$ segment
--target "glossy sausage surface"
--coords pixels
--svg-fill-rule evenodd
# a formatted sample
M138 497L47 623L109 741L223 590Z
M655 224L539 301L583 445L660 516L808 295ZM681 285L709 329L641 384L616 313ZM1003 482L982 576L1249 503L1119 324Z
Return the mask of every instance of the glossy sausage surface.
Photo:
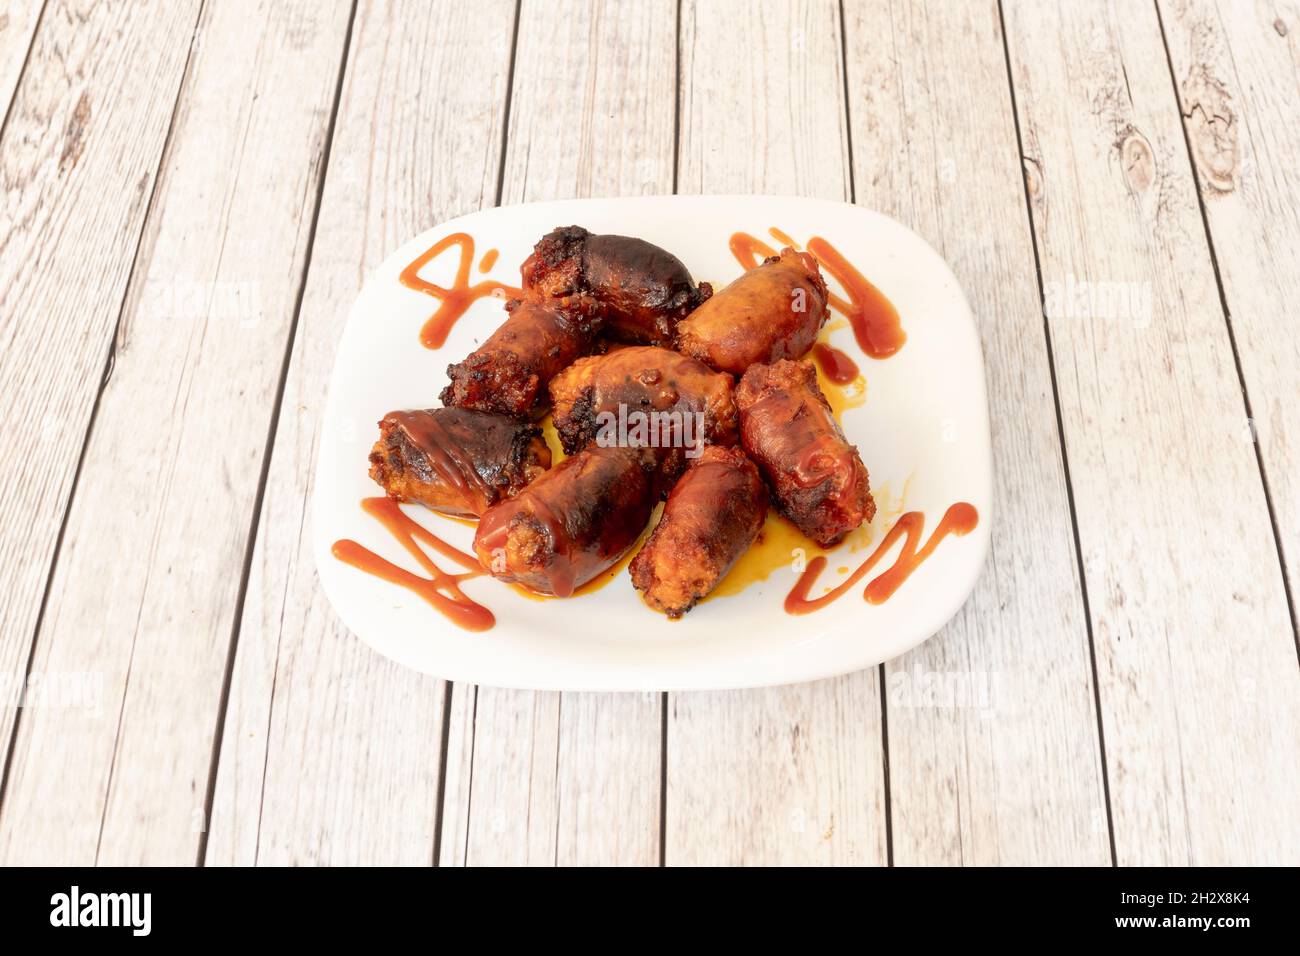
M639 419L647 421L647 436L663 447L684 447L708 444L734 444L737 437L737 419L731 378L673 350L647 346L620 348L605 354L581 359L552 379L550 386L555 427L566 453L572 454L596 439L603 425L607 427L620 419L633 428Z
M856 448L847 442L818 386L814 367L809 363L784 360L771 365L754 365L746 372L736 390L736 405L741 416L741 444L764 474L779 509L807 536L825 548L840 542L847 533L873 517L876 508L870 492L868 473Z
M580 357L588 354L596 347L599 324L598 308L594 300L581 297L550 300L516 300L507 304L509 314L506 320L484 343L462 362L449 366L450 383L439 396L445 405L470 408L521 417L537 414L544 407L547 397L546 386L554 375Z
M521 269L525 289L543 296L590 295L602 304L606 335L618 341L671 346L676 325L712 293L708 283L695 284L684 264L669 252L642 239L617 235L595 235L578 226L559 227L539 241Z
M513 498L500 503L483 514L474 539L474 550L485 570L501 580L517 583L537 592L565 597L615 563L643 532L660 491L659 459L654 450L592 446L555 466Z
M749 548L764 524L769 497L755 464L737 447L709 446L688 468L669 494L660 522L629 566L634 586L643 592L645 603L675 619L681 616L715 588L739 557Z
M726 286L677 325L676 348L717 370L739 376L751 365L801 357L810 349L827 316L827 289L816 261L810 254L787 248Z
M434 510L457 516L479 516L495 503L516 493L550 466L551 456L539 428L511 418L474 409L446 408L389 412L379 423L380 435L370 454L370 475L394 500L419 502Z

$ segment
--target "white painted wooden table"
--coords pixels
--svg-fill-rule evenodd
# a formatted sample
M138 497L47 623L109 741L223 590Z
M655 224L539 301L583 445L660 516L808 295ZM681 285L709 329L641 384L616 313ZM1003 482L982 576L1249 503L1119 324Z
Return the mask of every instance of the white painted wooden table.
M0 494L1 862L12 863L1212 864L1300 863L1300 693L1294 591L1300 576L1300 13L1291 0L887 0L802 3L302 0L0 0L0 341ZM367 271L407 237L446 218L499 202L672 192L797 194L850 201L891 214L922 234L952 263L978 314L988 368L998 486L993 551L973 599L934 640L881 668L813 684L747 692L627 695L524 693L445 683L392 666L342 629L318 589L304 531L324 390L347 309Z

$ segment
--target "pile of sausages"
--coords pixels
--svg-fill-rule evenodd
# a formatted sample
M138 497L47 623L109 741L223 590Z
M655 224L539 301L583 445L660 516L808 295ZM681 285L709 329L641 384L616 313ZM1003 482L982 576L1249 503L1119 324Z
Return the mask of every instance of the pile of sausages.
M568 226L545 235L522 266L523 297L507 304L507 320L470 356L450 366L440 408L389 413L379 424L380 436L370 455L371 475L393 499L420 502L443 513L479 519L473 548L489 574L543 593L566 597L616 563L640 537L657 502L667 497L661 519L629 567L633 584L654 609L678 618L714 588L762 530L770 502L818 546L831 547L874 514L867 470L835 420L806 355L827 318L827 289L814 256L786 248L715 294L707 283L695 283L682 261L650 242ZM549 410L567 458L555 465L536 421Z

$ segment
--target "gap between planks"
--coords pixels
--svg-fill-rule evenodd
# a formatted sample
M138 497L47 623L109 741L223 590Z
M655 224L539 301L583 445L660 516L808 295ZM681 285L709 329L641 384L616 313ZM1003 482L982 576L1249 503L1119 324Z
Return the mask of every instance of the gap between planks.
M131 263L118 305L113 333L109 341L99 383L87 421L50 561L29 645L24 671L24 687L30 678L41 631L69 519L72 513L86 455L104 392L112 375L124 311L129 298L143 240L155 206L159 182L171 145L178 110L188 86L194 49L206 1L199 0L189 46L170 113L166 132L151 179L150 192L135 241ZM0 810L3 810L16 745L22 721L23 708L17 708L6 747L3 767L0 771ZM32 33L24 63L0 126L0 146L30 60L49 0L45 0ZM103 817L99 828L102 836Z
M243 619L243 613L270 465L273 445L277 431L307 280L311 265L321 206L328 174L332 147L357 10L357 0L352 0L340 56L329 121L327 125L320 171L318 175L302 269L295 293L293 315L285 344L273 408L265 441L257 489L252 509L233 620L213 738L203 809L204 829L200 835L196 856L196 866L205 865L215 792L234 665Z
M1214 276L1247 419L1253 424L1256 420L1243 367L1215 242L1206 207L1200 172L1185 121L1191 116L1184 106L1183 95L1178 83L1159 0L1152 0L1159 28L1171 85L1180 116L1180 125L1194 185L1207 248ZM1297 625L1297 612L1277 512L1260 441L1256 438L1252 443L1275 544L1298 661L1300 664L1300 629Z
M1117 857L1097 665L1092 611L1090 606L1073 484L1071 478L1054 352L1047 313L1039 244L1028 183L1024 171L1026 158L1011 63L1003 0L996 0L1000 38L1002 43L1018 155L1016 164L1023 189L1026 217L1033 255L1036 285L1042 314L1045 350L1052 388L1054 409L1074 544L1074 552L1086 629L1092 683L1094 715L1096 725L1109 847L1112 867L1117 866Z

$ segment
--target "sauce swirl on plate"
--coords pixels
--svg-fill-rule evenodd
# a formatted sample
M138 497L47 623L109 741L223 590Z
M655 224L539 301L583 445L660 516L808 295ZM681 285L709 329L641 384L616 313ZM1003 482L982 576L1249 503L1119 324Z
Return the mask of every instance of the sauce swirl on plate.
M361 500L362 508L381 523L430 576L424 577L399 567L352 540L343 538L333 544L332 553L336 558L367 573L403 587L417 594L459 626L476 632L490 629L496 622L491 610L467 597L460 588L460 582L484 575L477 558L452 546L404 514L396 502L386 497L372 497ZM440 569L417 542L422 542L468 570L452 575Z
M863 598L871 604L883 604L933 552L940 542L949 535L966 535L978 525L978 512L972 504L959 502L950 506L928 540L918 547L924 523L924 513L908 512L901 517L873 552L841 583L819 597L809 598L809 594L827 563L826 557L820 555L812 559L785 599L784 608L789 614L806 614L826 606L844 594L870 572L901 536L904 540L900 553L891 566L868 583Z
M890 301L834 246L824 238L814 237L807 242L807 249L819 263L844 289L847 299L832 293L829 297L829 304L849 320L858 344L867 355L874 359L885 359L896 353L906 341L899 314ZM776 251L764 241L745 232L737 232L730 237L729 247L733 255L746 271L756 267L767 257L777 255ZM784 232L773 226L769 231L778 242L796 249L798 245Z
M506 299L521 296L521 290L494 280L486 280L470 285L470 271L475 255L475 241L468 233L460 232L444 237L406 266L400 274L399 280L403 286L439 299L442 304L425 323L420 334L421 344L430 349L440 349L458 319L479 299L490 296ZM439 286L420 277L419 272L423 267L454 246L460 250L460 257L454 281L450 288ZM497 250L493 249L486 252L479 267L481 272L487 272L497 260Z

